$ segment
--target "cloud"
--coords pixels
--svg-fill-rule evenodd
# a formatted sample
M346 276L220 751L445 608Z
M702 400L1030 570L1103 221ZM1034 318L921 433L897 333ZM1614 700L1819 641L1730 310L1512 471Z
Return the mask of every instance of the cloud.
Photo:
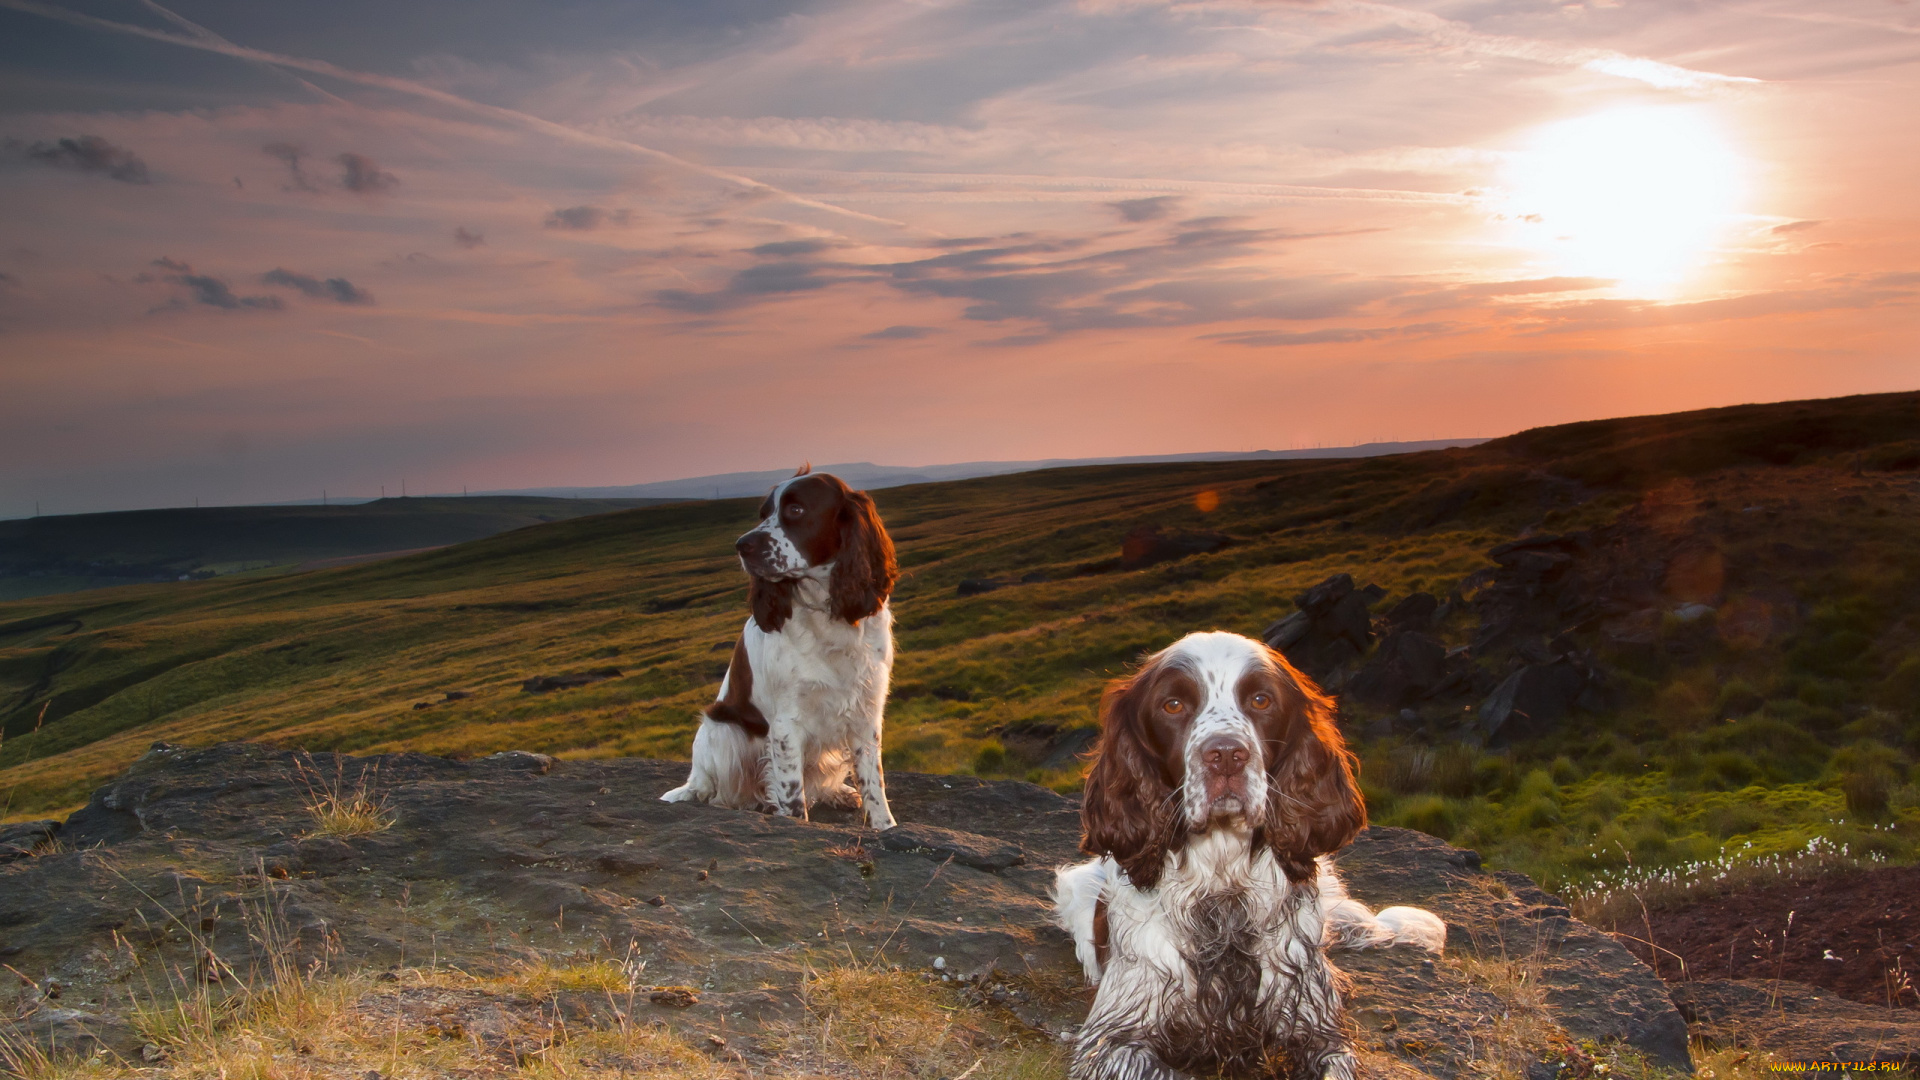
M245 297L235 295L225 281L210 275L196 273L190 264L162 256L150 264L168 272L156 275L144 273L133 279L140 282L163 281L186 287L193 302L225 310L281 310L284 305L280 298L268 295ZM178 299L156 310L176 309L186 306Z
M454 242L463 249L471 249L486 244L484 235L461 226L456 228L454 232Z
M1815 287L1751 292L1744 295L1681 303L1658 303L1629 299L1591 300L1530 308L1522 314L1523 328L1529 334L1602 331L1628 327L1676 326L1764 318L1778 315L1857 310L1912 305L1920 301L1920 273L1891 272L1858 277L1843 274Z
M762 244L750 249L749 254L784 258L816 254L841 246L833 241L818 239L805 239L803 240L778 242Z
M660 307L701 314L737 309L795 294L851 285L882 283L903 294L967 301L960 317L973 321L1028 323L1031 328L999 344L1034 344L1079 330L1172 327L1251 319L1317 320L1351 315L1370 304L1407 294L1416 287L1408 282L1326 277L1289 277L1273 272L1273 246L1301 235L1250 226L1241 218L1213 216L1186 220L1151 242L1098 250L1090 238L1009 234L996 245L953 250L944 241L927 243L942 254L893 262L854 264L789 259L736 271L720 288L709 290L671 289L654 293ZM795 246L767 245L751 250L816 251L819 245L793 241Z
M262 275L261 280L263 284L296 289L309 297L333 300L341 304L354 305L368 305L374 302L372 296L342 278L319 279L281 268L277 268Z
M1136 223L1157 220L1166 216L1172 211L1180 199L1176 196L1154 196L1118 201L1106 204L1118 212L1126 221Z
M399 184L399 177L381 170L373 159L362 155L348 152L339 154L335 160L343 168L341 185L351 191L363 193L381 193Z
M284 142L274 142L262 146L262 152L284 163L289 171L289 182L284 189L295 191L317 191L318 189L302 171L300 163L306 152L300 145Z
M708 313L741 307L759 300L824 289L833 285L872 276L864 273L824 275L820 265L800 262L781 262L755 266L735 273L724 287L716 291L702 292L675 289L656 291L655 302L670 309L694 313Z
M96 135L83 135L76 138L63 138L51 143L39 142L18 149L27 159L53 166L91 173L103 174L112 179L131 184L148 184L150 180L147 164L131 151ZM17 148L18 144L9 142L9 149Z
M1823 220L1799 220L1772 227L1771 232L1777 234L1788 234L1803 231L1817 227L1825 223Z
M1395 302L1396 308L1404 315L1476 305L1491 300L1535 297L1591 291L1608 288L1616 283L1611 278L1560 276L1556 277L1493 281L1415 290Z
M894 287L906 293L969 300L962 317L986 322L1025 321L1037 329L1008 342L1025 345L1077 330L1184 326L1244 319L1312 320L1350 315L1366 305L1407 292L1406 283L1323 277L1290 277L1272 272L1272 244L1295 238L1281 231L1246 227L1231 218L1192 219L1156 242L1116 249L1087 251L1083 241L1026 239L1022 242L882 266Z
M925 338L939 331L934 327L910 325L893 325L861 336L866 340L916 340Z
M625 226L632 222L631 211L623 209L611 210L589 205L572 207L556 209L549 214L544 222L545 228L581 231L591 231L604 225Z

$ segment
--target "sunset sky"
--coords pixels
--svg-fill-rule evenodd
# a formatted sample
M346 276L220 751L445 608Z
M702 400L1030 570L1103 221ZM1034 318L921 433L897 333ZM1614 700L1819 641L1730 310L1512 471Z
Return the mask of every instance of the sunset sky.
M619 2L0 0L0 516L349 495L627 483L814 461L899 464L1253 449L1503 434L1544 423L1725 404L1920 387L1920 7L1905 0L1350 2L623 0Z

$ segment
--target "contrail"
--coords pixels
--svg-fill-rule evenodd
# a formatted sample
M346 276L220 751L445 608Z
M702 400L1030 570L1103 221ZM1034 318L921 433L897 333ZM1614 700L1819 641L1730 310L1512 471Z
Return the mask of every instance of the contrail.
M1527 38L1481 33L1465 23L1425 12L1367 0L1344 0L1337 6L1377 15L1406 30L1425 34L1443 44L1452 45L1485 55L1527 60L1557 66L1576 67L1642 82L1659 89L1703 90L1711 87L1761 83L1759 79L1693 69L1607 49L1563 46Z
M234 43L218 34L164 7L153 0L139 0L145 7L167 21L181 28L198 40L231 47ZM270 64L261 64L266 68L288 78L323 99L339 105L352 105L346 100L305 79Z
M324 61L286 55L235 44L208 32L189 37L131 24L107 20L30 0L0 0L1 7L89 28L113 32L330 77L357 84L412 95L571 142L632 153L746 190L776 197L789 203L850 219L897 229L907 227L903 222L867 214L797 195L740 175L705 166L641 144L592 134L512 109L481 103L409 80L353 70Z

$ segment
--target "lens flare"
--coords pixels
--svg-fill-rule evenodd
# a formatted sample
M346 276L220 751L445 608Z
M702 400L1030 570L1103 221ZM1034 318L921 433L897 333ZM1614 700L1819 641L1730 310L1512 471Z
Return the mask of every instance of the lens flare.
M1691 107L1648 107L1617 109L1559 122L1540 130L1527 149L1511 156L1506 176L1506 218L1517 242L1537 252L1551 273L1610 278L1624 291L1650 296L1676 292L1712 259L1716 245L1740 216L1750 170L1704 108Z

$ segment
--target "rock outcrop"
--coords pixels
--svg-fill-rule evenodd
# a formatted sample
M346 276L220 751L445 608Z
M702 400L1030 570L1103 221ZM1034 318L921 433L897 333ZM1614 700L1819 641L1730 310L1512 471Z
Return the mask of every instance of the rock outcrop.
M1682 982L1673 986L1673 999L1699 1037L1717 1046L1765 1049L1788 1061L1837 1061L1894 1063L1910 1068L1920 1065L1920 1012L1905 1008L1874 1007L1851 1001L1817 987L1788 980L1741 979Z
M32 1023L71 1042L92 1037L131 1057L140 1048L127 1023L126 982L137 960L244 972L257 958L257 919L269 914L301 961L377 969L433 962L479 972L523 956L595 952L644 960L646 979L669 989L642 999L654 1019L691 1030L726 1031L733 1047L750 1047L755 1024L789 1014L805 968L855 956L987 985L1032 1028L1065 1037L1084 1013L1087 995L1027 996L1013 985L1022 978L1072 985L1076 970L1068 938L1049 921L1052 868L1077 857L1078 801L1027 783L896 773L889 777L890 802L904 825L877 835L840 811L812 823L656 799L684 776L683 763L640 760L561 761L521 752L462 762L407 753L367 759L297 755L242 743L188 750L160 744L36 847L0 867L0 955L35 981L21 1003ZM1544 993L1539 1020L1568 1039L1627 1042L1657 1064L1687 1069L1686 1028L1659 979L1608 936L1569 917L1565 906L1518 875L1485 873L1476 855L1408 830L1373 828L1339 857L1352 892L1367 903L1426 905L1450 923L1449 953L1436 961L1412 950L1341 952L1335 960L1354 977L1353 1011L1366 1046L1434 1078L1463 1076L1514 1005L1486 965L1517 963ZM392 827L365 835L321 836L307 806L340 784L383 805ZM1553 1061L1551 1040L1514 1051Z

